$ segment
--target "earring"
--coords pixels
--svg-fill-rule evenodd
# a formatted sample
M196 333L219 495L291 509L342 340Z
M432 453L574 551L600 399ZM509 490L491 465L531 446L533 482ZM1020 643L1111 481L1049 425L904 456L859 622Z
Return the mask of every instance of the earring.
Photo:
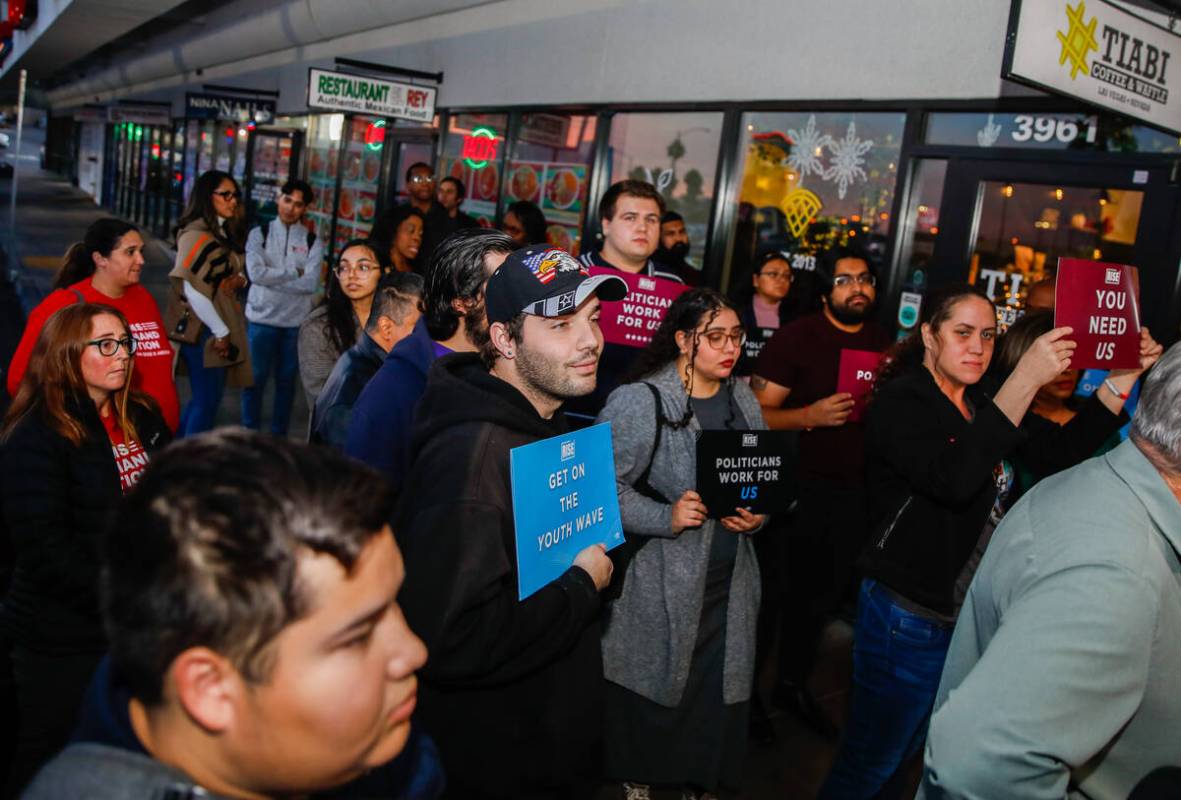
M512 358L514 354L512 350L505 352L505 357L510 358Z

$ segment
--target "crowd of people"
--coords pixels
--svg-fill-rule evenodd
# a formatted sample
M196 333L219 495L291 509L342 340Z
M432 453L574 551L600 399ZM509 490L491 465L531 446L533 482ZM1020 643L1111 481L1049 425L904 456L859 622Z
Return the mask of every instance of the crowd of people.
M1075 332L1034 309L1001 335L993 302L975 286L941 286L926 296L917 332L895 343L877 320L877 271L865 252L840 246L819 254L809 282L818 303L802 300L788 252L763 254L732 298L699 284L684 223L650 184L629 179L610 186L597 208L603 241L577 258L544 242L545 218L528 203L508 207L503 232L482 228L461 210L466 187L417 163L405 175L410 201L383 214L370 238L348 241L325 273L323 245L303 220L314 190L299 179L282 186L277 219L246 229L236 180L221 171L201 175L180 221L164 313L141 285L144 239L132 225L104 218L66 253L55 290L32 313L6 379L11 401L0 428L0 510L13 564L0 608L0 641L15 700L4 797L301 796L423 798L710 798L738 793L750 741L772 737L771 705L839 744L821 798L893 798L912 790L921 757L920 797L1122 797L1173 777L1157 768L1179 767L1181 577L1181 346L1166 350L1141 328L1138 367L1111 371L1089 398L1076 397ZM510 451L602 421L610 424L623 546L586 545L554 580L521 600ZM707 506L699 489L698 441L704 431L784 431L791 476L783 515ZM644 348L605 342L601 318L628 295L630 275L682 285ZM808 688L826 624L853 613L853 683L847 720L830 718ZM838 389L841 358L851 350L882 355L869 402ZM241 426L212 431L226 386L241 386ZM308 431L287 436L298 376L312 407ZM263 389L274 379L270 435L261 434ZM173 367L189 379L190 401L180 410ZM1144 384L1134 419L1123 408L1136 385Z

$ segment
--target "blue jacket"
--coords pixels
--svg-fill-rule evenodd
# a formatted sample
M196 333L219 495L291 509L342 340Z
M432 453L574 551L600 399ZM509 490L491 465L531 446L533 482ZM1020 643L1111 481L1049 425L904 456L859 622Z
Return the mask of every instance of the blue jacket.
M427 374L436 357L436 344L429 334L424 321L420 319L410 335L395 345L381 367L361 392L354 405L346 436L344 449L347 454L386 474L396 490L400 490L409 466L409 451L412 425L418 403L425 389Z
M96 669L84 699L71 743L42 773L30 790L30 797L99 796L93 793L93 746L99 745L142 758L125 765L114 759L101 759L107 766L108 773L102 782L103 798L144 797L120 791L145 779L144 759L151 759L132 728L129 713L130 693L114 681L109 657L105 657ZM379 797L403 800L433 800L441 795L444 779L437 748L416 723L401 754L390 762L339 788L311 795L316 798L358 798ZM161 765L158 781L166 788L176 782L176 771ZM81 787L89 787L85 794L79 793Z
M312 416L311 435L312 442L329 444L339 449L344 448L351 415L360 394L382 365L388 354L363 330L358 337L357 342L338 359L315 402Z

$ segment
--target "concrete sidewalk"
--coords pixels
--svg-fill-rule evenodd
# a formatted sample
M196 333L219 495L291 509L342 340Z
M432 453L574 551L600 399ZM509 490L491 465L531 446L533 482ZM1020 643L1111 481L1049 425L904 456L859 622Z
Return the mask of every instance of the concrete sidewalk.
M16 276L15 285L0 284L0 366L6 368L23 328L23 314L18 323L14 318L19 311L15 301L17 297L29 309L48 293L62 257L71 243L81 241L88 226L97 219L112 215L108 209L96 205L90 197L58 175L39 169L39 152L44 136L44 130L26 125L19 163L12 154L6 154L20 169L15 231L9 229L9 201L12 181L8 179L0 180L0 244L6 264L0 264L3 274ZM145 234L145 265L141 280L163 310L167 301L168 283L167 277L176 257L170 243ZM217 416L217 425L235 425L240 423L240 389L227 389ZM308 423L308 406L302 388L297 388L290 428L292 438L304 438ZM262 426L269 429L273 390L273 379L264 398ZM182 408L190 396L188 380L181 375L178 384Z

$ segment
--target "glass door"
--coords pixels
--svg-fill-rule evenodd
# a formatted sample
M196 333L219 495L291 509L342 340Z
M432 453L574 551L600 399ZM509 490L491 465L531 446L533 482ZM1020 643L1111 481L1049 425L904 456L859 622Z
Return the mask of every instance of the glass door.
M248 220L252 226L264 223L276 217L279 192L282 186L292 175L292 167L298 162L302 133L290 130L258 129L251 132L248 146L246 188Z

